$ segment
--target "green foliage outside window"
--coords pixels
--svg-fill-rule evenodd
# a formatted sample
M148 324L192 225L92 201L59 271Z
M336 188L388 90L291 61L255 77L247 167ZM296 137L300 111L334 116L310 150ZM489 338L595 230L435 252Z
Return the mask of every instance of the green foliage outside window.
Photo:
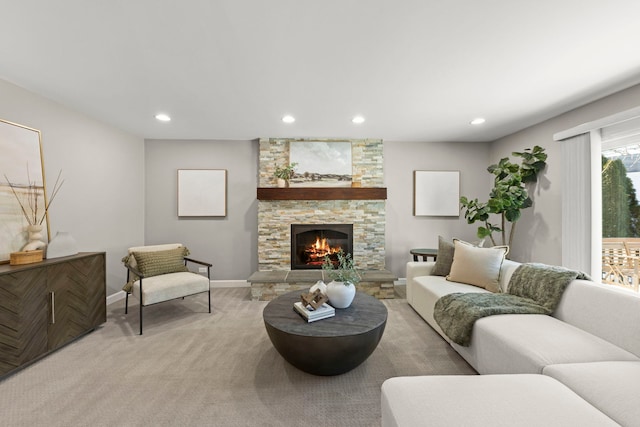
M609 159L602 156L602 237L606 238L611 237L640 237L640 206L636 197L636 192L632 182L627 175L627 170L623 163L620 159Z

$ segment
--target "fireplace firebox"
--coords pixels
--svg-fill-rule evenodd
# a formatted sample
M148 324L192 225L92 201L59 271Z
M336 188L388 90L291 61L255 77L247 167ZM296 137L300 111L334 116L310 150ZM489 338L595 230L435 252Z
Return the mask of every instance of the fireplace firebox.
M291 269L321 269L326 254L332 259L336 259L336 254L341 250L346 254L353 254L353 224L291 224Z

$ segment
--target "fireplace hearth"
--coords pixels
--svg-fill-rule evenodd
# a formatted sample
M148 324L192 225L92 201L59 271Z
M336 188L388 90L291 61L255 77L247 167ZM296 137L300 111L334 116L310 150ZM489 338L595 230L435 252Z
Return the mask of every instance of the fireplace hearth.
M321 269L325 256L329 256L332 260L338 252L342 251L346 254L353 254L353 224L291 224L291 270L310 269Z

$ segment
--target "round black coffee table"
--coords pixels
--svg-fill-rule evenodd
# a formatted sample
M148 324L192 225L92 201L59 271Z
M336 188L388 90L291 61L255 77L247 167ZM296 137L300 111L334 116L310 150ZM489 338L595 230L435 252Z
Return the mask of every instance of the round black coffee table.
M364 362L375 349L379 342L386 326L387 312L386 306L375 298L358 291L351 306L345 309L337 309L334 317L309 323L294 310L293 305L306 290L300 290L285 294L269 302L263 312L263 316L267 332L275 348L292 365L305 372L317 375L338 375L349 371Z

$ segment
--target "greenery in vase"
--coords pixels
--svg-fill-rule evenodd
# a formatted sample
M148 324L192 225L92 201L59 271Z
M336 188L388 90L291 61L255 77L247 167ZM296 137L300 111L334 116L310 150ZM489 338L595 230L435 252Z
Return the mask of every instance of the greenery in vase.
M491 191L487 202L480 202L476 199L469 199L463 196L460 201L466 220L470 224L480 221L485 225L478 227L477 236L482 239L488 236L495 247L496 243L493 236L493 232L501 232L502 245L511 245L515 230L516 223L521 216L521 210L533 206L533 201L529 196L526 186L530 183L536 184L538 175L546 166L547 155L544 148L535 145L532 149L526 149L522 152L513 152L512 155L523 158L521 164L512 163L509 158L503 158L496 164L490 165L487 169L491 174L495 175L494 186ZM500 215L501 224L491 224L490 219L490 214ZM506 233L507 222L511 224L508 239Z
M329 255L325 255L323 264L322 265L322 269L326 271L331 279L338 282L342 282L346 285L351 284L355 285L360 281L360 277L355 268L353 259L351 254L346 254L341 250L335 254L337 258L337 264L334 264Z
M277 167L274 173L275 177L280 179L289 180L294 176L295 172L295 168L298 164L295 162L283 167Z
M61 170L56 179L51 197L48 202L45 200L43 209L39 204L39 199L41 195L44 197L44 188L36 185L35 181L31 180L28 166L27 168L27 174L28 186L24 186L11 183L5 173L4 176L6 181L19 204L23 214L29 225L42 225L47 214L50 206L64 182L61 178ZM26 188L22 195L18 194L17 188Z

